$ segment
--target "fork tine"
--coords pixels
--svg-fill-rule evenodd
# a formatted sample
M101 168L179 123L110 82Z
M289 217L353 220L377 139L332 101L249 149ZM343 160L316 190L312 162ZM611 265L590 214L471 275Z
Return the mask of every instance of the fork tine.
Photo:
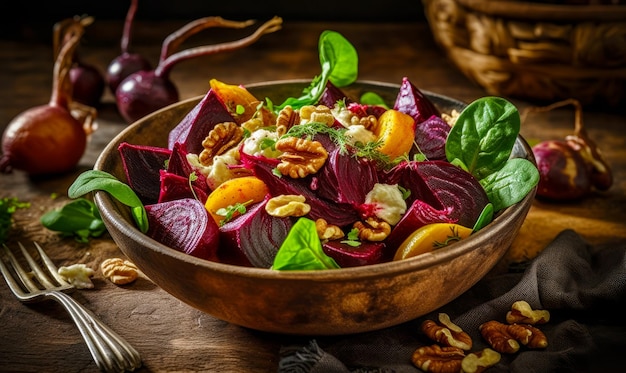
M36 247L43 262L47 268L53 278L61 285L71 287L69 286L73 286L67 282L64 278L58 274L58 269L42 248L37 242L33 242Z
M41 268L35 261L23 245L18 241L18 245L20 248L24 257L27 261L31 269L35 274L35 276L42 286L46 288L52 288L57 286L51 282L50 283L49 277ZM35 291L39 289L37 286L34 290L33 288L32 291Z
M28 272L21 266L19 262L10 249L7 249L7 253L10 261L14 269L27 291L32 292L36 292L40 290L38 286L32 279ZM19 244L20 247L27 260L32 269L33 260L23 246Z
M9 270L5 264L3 259L0 259L0 269L7 283L12 291L18 298L22 299L26 297L27 293L24 292L23 285L20 285L17 280ZM5 255L9 260L15 270L15 264L17 261L13 255L10 249L4 244L2 245ZM16 273L20 276L17 270Z

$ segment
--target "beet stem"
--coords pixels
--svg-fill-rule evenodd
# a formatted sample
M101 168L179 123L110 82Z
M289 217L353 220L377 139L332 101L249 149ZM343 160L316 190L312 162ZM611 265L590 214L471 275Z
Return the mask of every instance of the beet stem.
M133 21L137 10L138 4L138 0L132 0L126 16L123 32L120 44L122 53L127 53L129 47L131 35Z

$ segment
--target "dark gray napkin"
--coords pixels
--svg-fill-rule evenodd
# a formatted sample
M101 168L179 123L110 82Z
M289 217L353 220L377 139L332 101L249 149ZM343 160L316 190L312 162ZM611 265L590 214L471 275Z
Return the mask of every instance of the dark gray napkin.
M488 276L451 303L425 316L398 326L378 331L345 336L306 338L282 346L278 372L316 373L381 372L411 373L420 372L411 362L411 355L417 348L435 343L420 332L420 324L426 319L437 320L437 313L444 312L473 338L473 352L488 347L478 331L479 325L490 320L505 322L505 315L515 301L525 300L535 309L550 310L551 318L548 324L537 326L546 334L549 344L546 349L534 350L522 348L514 355L503 354L500 363L487 371L493 372L621 372L625 370L626 337L626 242L591 246L572 230L564 230L530 264L523 272Z

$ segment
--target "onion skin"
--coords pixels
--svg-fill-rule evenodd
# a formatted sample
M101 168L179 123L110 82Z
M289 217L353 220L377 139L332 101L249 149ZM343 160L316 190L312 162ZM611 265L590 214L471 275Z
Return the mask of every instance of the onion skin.
M58 174L70 171L77 165L85 150L87 141L83 124L73 117L68 110L62 107L53 105L40 105L24 111L10 122L2 137L2 156L0 160L0 171L7 173L15 169L20 169L31 175Z

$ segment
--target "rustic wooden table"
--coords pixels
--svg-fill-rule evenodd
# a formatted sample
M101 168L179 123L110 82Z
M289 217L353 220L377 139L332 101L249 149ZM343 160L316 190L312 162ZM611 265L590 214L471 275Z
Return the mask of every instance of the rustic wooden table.
M174 67L171 78L179 88L181 99L206 94L210 78L238 84L293 78L311 78L320 72L317 49L318 36L323 30L330 29L340 32L354 44L360 55L360 79L398 83L406 75L422 90L437 92L468 102L485 95L483 89L470 82L450 64L433 42L428 26L423 23L385 23L291 22L287 19L282 30L243 50L186 61ZM290 337L268 334L234 326L202 313L177 300L145 278L141 278L131 286L117 287L97 273L94 279L95 289L74 292L74 296L135 346L142 354L144 366L139 371L176 371L267 372L276 371L280 345L289 341ZM616 183L608 192L595 194L581 201L564 203L536 201L511 250L536 251L544 247L563 229L572 228L591 243L604 243L626 238L626 141L623 135L625 123L624 114L611 110L585 111L584 120L590 135L601 147L613 168ZM15 197L31 203L31 208L18 210L8 243L37 241L47 248L52 259L59 265L84 263L96 269L104 258L123 255L107 234L84 245L46 230L38 221L42 214L67 202L66 189L81 171L91 168L98 154L108 141L127 126L116 111L112 95L107 92L99 109L98 127L76 172L55 178L31 178L19 171L0 176L0 197ZM54 302L28 306L19 303L4 284L0 284L0 371L40 372L44 371L89 372L97 370L79 333L64 310ZM4 130L9 121L24 110L49 101L52 81L52 42L0 40L0 130ZM122 28L121 21L95 22L88 30L86 41L78 50L83 61L104 70L110 61L120 53L119 40ZM561 138L573 132L573 111L569 107L542 114L534 114L522 125L522 135L530 141ZM131 48L156 63L163 38L185 22L136 23ZM212 43L218 32L208 31L195 38L197 43ZM522 110L532 103L511 99Z

